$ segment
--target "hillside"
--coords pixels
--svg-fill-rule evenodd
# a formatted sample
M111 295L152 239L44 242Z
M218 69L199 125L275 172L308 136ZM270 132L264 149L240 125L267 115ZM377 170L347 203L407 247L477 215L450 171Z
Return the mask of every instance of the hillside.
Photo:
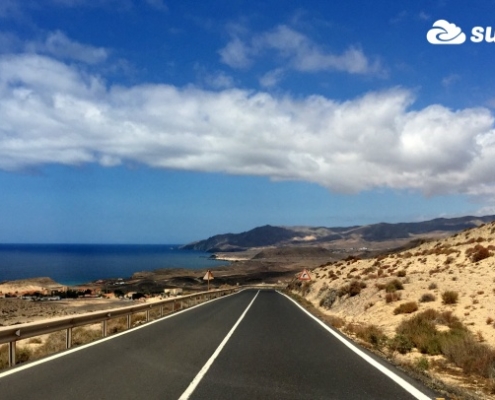
M494 398L495 388L495 221L487 224L460 232L446 238L424 242L416 247L391 254L360 260L354 257L325 264L311 271L313 280L307 283L295 280L291 283L290 288L303 296L322 312L328 316L348 334L364 341L387 354L398 363L408 364L454 385L483 390L482 398Z
M439 218L428 221L407 223L398 223L394 224L384 223L360 226L327 228L323 227L280 227L267 225L255 228L249 231L236 234L231 233L216 235L207 239L185 245L183 248L212 252L218 252L241 251L256 247L305 246L311 245L335 249L356 249L361 248L384 249L398 247L418 237L442 237L466 229L475 227L488 222L495 221L495 215L490 216L478 217L469 216L449 219Z

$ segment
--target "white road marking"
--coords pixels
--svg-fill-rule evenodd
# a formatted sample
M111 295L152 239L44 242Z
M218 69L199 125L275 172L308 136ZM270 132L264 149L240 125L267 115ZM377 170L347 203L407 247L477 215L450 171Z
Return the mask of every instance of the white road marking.
M209 359L196 376L192 381L188 387L180 397L179 400L188 400L213 363L220 353L240 323L243 319L254 302L259 293L259 289L258 291L252 300L243 313L229 332Z
M334 336L346 346L374 367L391 379L417 399L420 400L431 400L431 398L427 396L405 380L396 374L355 346L355 345L338 334L331 329L324 323L305 309L293 299L283 293L276 291L287 298L295 304L303 311Z

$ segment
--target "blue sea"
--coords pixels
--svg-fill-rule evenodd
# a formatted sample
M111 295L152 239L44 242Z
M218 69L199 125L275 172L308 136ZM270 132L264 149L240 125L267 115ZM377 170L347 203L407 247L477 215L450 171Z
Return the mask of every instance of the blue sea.
M191 250L182 250L179 245L83 245L63 244L59 245L9 244L0 244L0 282L10 280L22 279L38 277L49 277L59 283L66 285L74 285L91 282L100 279L126 278L139 271L150 271L161 268L181 268L194 269L213 268L217 266L228 264L228 262L209 259L210 254Z

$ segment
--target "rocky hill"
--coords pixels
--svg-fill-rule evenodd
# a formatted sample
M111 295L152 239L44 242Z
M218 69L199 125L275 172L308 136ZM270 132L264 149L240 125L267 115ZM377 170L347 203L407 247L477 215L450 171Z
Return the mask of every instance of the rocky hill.
M211 252L218 252L241 251L256 247L305 246L318 246L330 249L345 248L364 248L383 249L397 247L419 237L442 237L466 229L475 227L495 220L495 215L490 216L478 217L469 216L458 218L441 218L420 222L390 224L386 223L347 227L281 227L268 225L255 228L249 231L236 234L231 233L216 235L207 239L185 245L184 248Z
M455 398L470 398L495 399L495 221L437 240L425 241L415 247L389 254L366 259L350 256L342 260L329 262L310 271L313 280L306 282L295 280L289 285L291 290L303 296L328 317L345 333L389 356L394 362L405 365L455 386L465 388L478 393L479 397L460 396ZM461 225L454 223L456 229Z

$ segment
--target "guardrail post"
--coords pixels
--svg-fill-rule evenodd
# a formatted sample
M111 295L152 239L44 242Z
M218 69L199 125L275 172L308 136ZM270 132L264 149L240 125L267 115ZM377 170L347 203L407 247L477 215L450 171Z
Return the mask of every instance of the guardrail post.
M162 305L160 308L160 318L162 318L164 314L163 311L164 309Z
M131 314L128 314L127 317L127 329L130 329L131 327Z
M16 362L16 343L14 340L13 342L9 342L8 350L9 364L10 367L15 366Z
M150 310L146 310L146 322L149 322L150 320Z
M67 328L66 331L66 349L70 349L72 345L72 328Z
M107 336L107 320L103 320L105 321L102 321L102 336L105 337Z

